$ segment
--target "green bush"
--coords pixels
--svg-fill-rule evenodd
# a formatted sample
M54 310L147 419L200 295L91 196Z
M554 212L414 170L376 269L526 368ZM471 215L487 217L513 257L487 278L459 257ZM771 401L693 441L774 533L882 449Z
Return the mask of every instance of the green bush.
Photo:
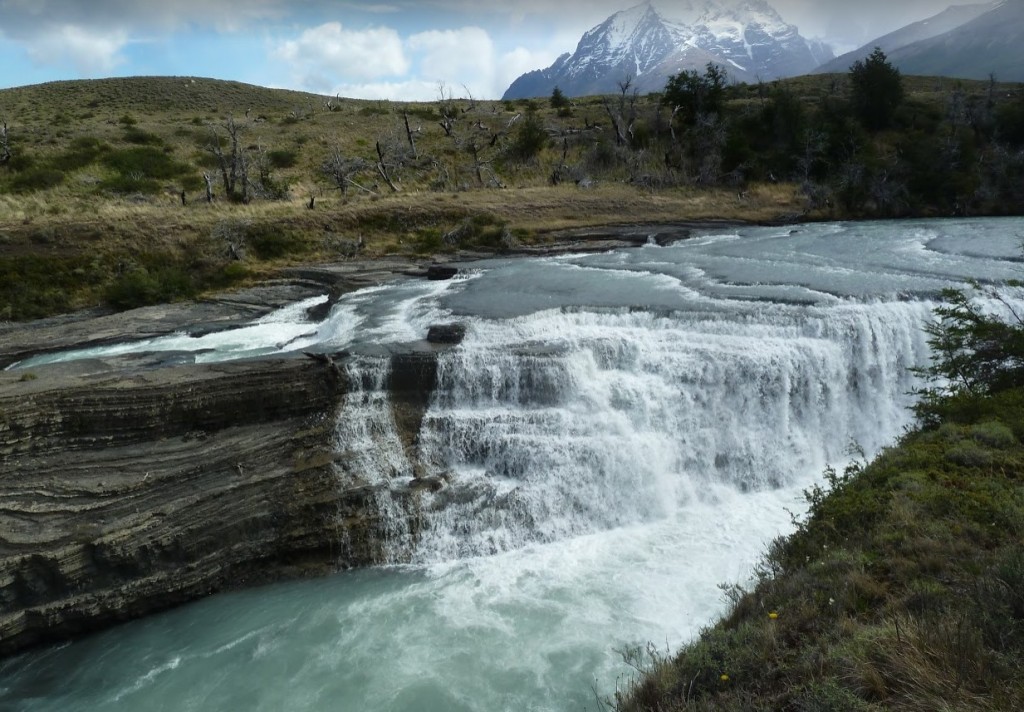
M162 146L164 142L160 137L155 134L147 132L134 126L129 126L125 128L123 137L126 142L139 145Z
M117 150L104 156L104 164L125 176L138 175L148 178L163 179L172 178L192 170L190 167L176 162L164 152L154 147L148 146Z
M71 171L83 168L95 163L108 147L97 139L92 137L80 137L71 142L70 148L57 156L53 161L55 167L67 171Z
M105 295L106 302L117 309L129 309L172 301L192 296L195 292L195 288L190 277L182 268L175 265L166 265L150 269L138 267L119 276L107 289Z
M298 164L298 155L297 151L291 150L271 150L266 155L269 163L272 168L282 169L291 168Z
M120 174L103 180L99 183L99 188L104 191L121 195L130 195L134 194L153 195L158 194L161 189L161 184L155 180L144 176Z
M85 257L66 258L53 256L23 255L19 256L0 257L0 319L24 320L44 317L71 310L74 291L97 280L97 274L101 268L93 264Z
M1012 447L1017 444L1017 440L1011 429L1001 422L995 421L989 421L970 427L971 436L980 443L986 446L997 449L1007 449Z
M926 328L935 360L931 366L915 371L934 385L919 390L919 400L914 409L919 421L926 426L938 426L948 413L961 408L970 401L1024 385L1024 324L1006 321L983 310L970 294L949 288L942 293L946 303L935 310L936 320Z
M10 185L12 193L28 193L53 188L63 183L65 176L64 172L54 168L42 166L18 172L13 178Z
M512 142L506 152L509 157L520 162L526 162L536 157L548 143L548 135L539 116L534 112L530 110L516 132Z
M249 227L246 233L246 242L255 257L264 260L280 259L290 254L296 254L304 251L305 242L297 238L287 230L271 225L255 225Z

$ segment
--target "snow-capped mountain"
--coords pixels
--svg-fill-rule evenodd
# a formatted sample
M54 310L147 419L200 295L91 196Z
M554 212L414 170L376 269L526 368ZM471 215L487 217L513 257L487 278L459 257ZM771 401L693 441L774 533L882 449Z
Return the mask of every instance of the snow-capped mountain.
M745 81L767 80L807 73L833 56L830 48L822 43L803 38L796 27L785 22L766 0L650 0L615 14L583 35L574 53L563 55L549 68L528 73L514 81L503 97L507 99L549 95L557 84L566 95L576 96L614 92L625 77L632 77L635 87L642 92L662 90L669 76L685 69L703 70L710 61L724 67L733 79Z

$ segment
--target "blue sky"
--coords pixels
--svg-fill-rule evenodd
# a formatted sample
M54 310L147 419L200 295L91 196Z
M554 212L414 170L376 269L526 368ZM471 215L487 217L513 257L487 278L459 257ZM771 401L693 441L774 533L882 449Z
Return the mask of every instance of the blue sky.
M204 76L353 97L422 100L437 99L440 83L455 94L495 99L522 72L548 66L561 53L573 50L583 32L637 0L527 0L485 3L456 0L345 2L326 0L234 0L0 0L0 88L63 79L142 75ZM844 51L916 19L938 12L950 3L945 0L774 0L772 4L807 36L826 39Z

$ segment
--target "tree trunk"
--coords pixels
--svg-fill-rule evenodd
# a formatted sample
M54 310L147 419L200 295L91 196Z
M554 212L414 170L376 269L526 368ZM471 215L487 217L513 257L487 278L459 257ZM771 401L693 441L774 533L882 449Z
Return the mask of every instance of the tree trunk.
M212 203L214 198L213 194L212 179L209 173L204 172L203 177L204 177L206 194L206 199L208 203Z
M413 157L414 159L418 159L418 155L413 133L410 127L409 121L407 113L403 113L404 122L406 131L407 139L411 148Z
M377 168L378 172L393 192L398 192L398 190L388 173L387 166L385 161L384 152L382 147L380 141L376 141L376 149L378 156Z

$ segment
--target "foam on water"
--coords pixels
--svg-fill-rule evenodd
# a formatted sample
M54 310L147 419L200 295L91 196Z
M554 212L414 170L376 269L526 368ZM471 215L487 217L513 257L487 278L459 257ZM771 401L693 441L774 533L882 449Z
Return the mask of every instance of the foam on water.
M472 277L450 283L401 283L348 294L319 326L282 314L273 337L254 324L251 343L227 335L209 357L233 358L252 349L420 340L431 323L458 318L469 326L465 341L439 359L438 385L414 448L407 451L396 429L386 387L391 368L387 358L355 357L346 361L351 385L338 419L339 486L374 486L384 522L380 536L391 562L398 565L219 596L69 645L0 662L0 704L28 712L94 710L513 710L595 709L629 671L615 650L648 642L675 648L714 618L724 606L717 583L745 580L767 541L789 529L807 488L827 463L841 468L852 440L870 455L893 440L909 421L910 367L927 359L924 332L938 289L976 279L991 283L1017 276L1021 220L826 225L760 229L605 254L477 263ZM411 498L406 487L414 475L434 476L447 485ZM1007 303L1016 310L1024 304L1016 293Z

